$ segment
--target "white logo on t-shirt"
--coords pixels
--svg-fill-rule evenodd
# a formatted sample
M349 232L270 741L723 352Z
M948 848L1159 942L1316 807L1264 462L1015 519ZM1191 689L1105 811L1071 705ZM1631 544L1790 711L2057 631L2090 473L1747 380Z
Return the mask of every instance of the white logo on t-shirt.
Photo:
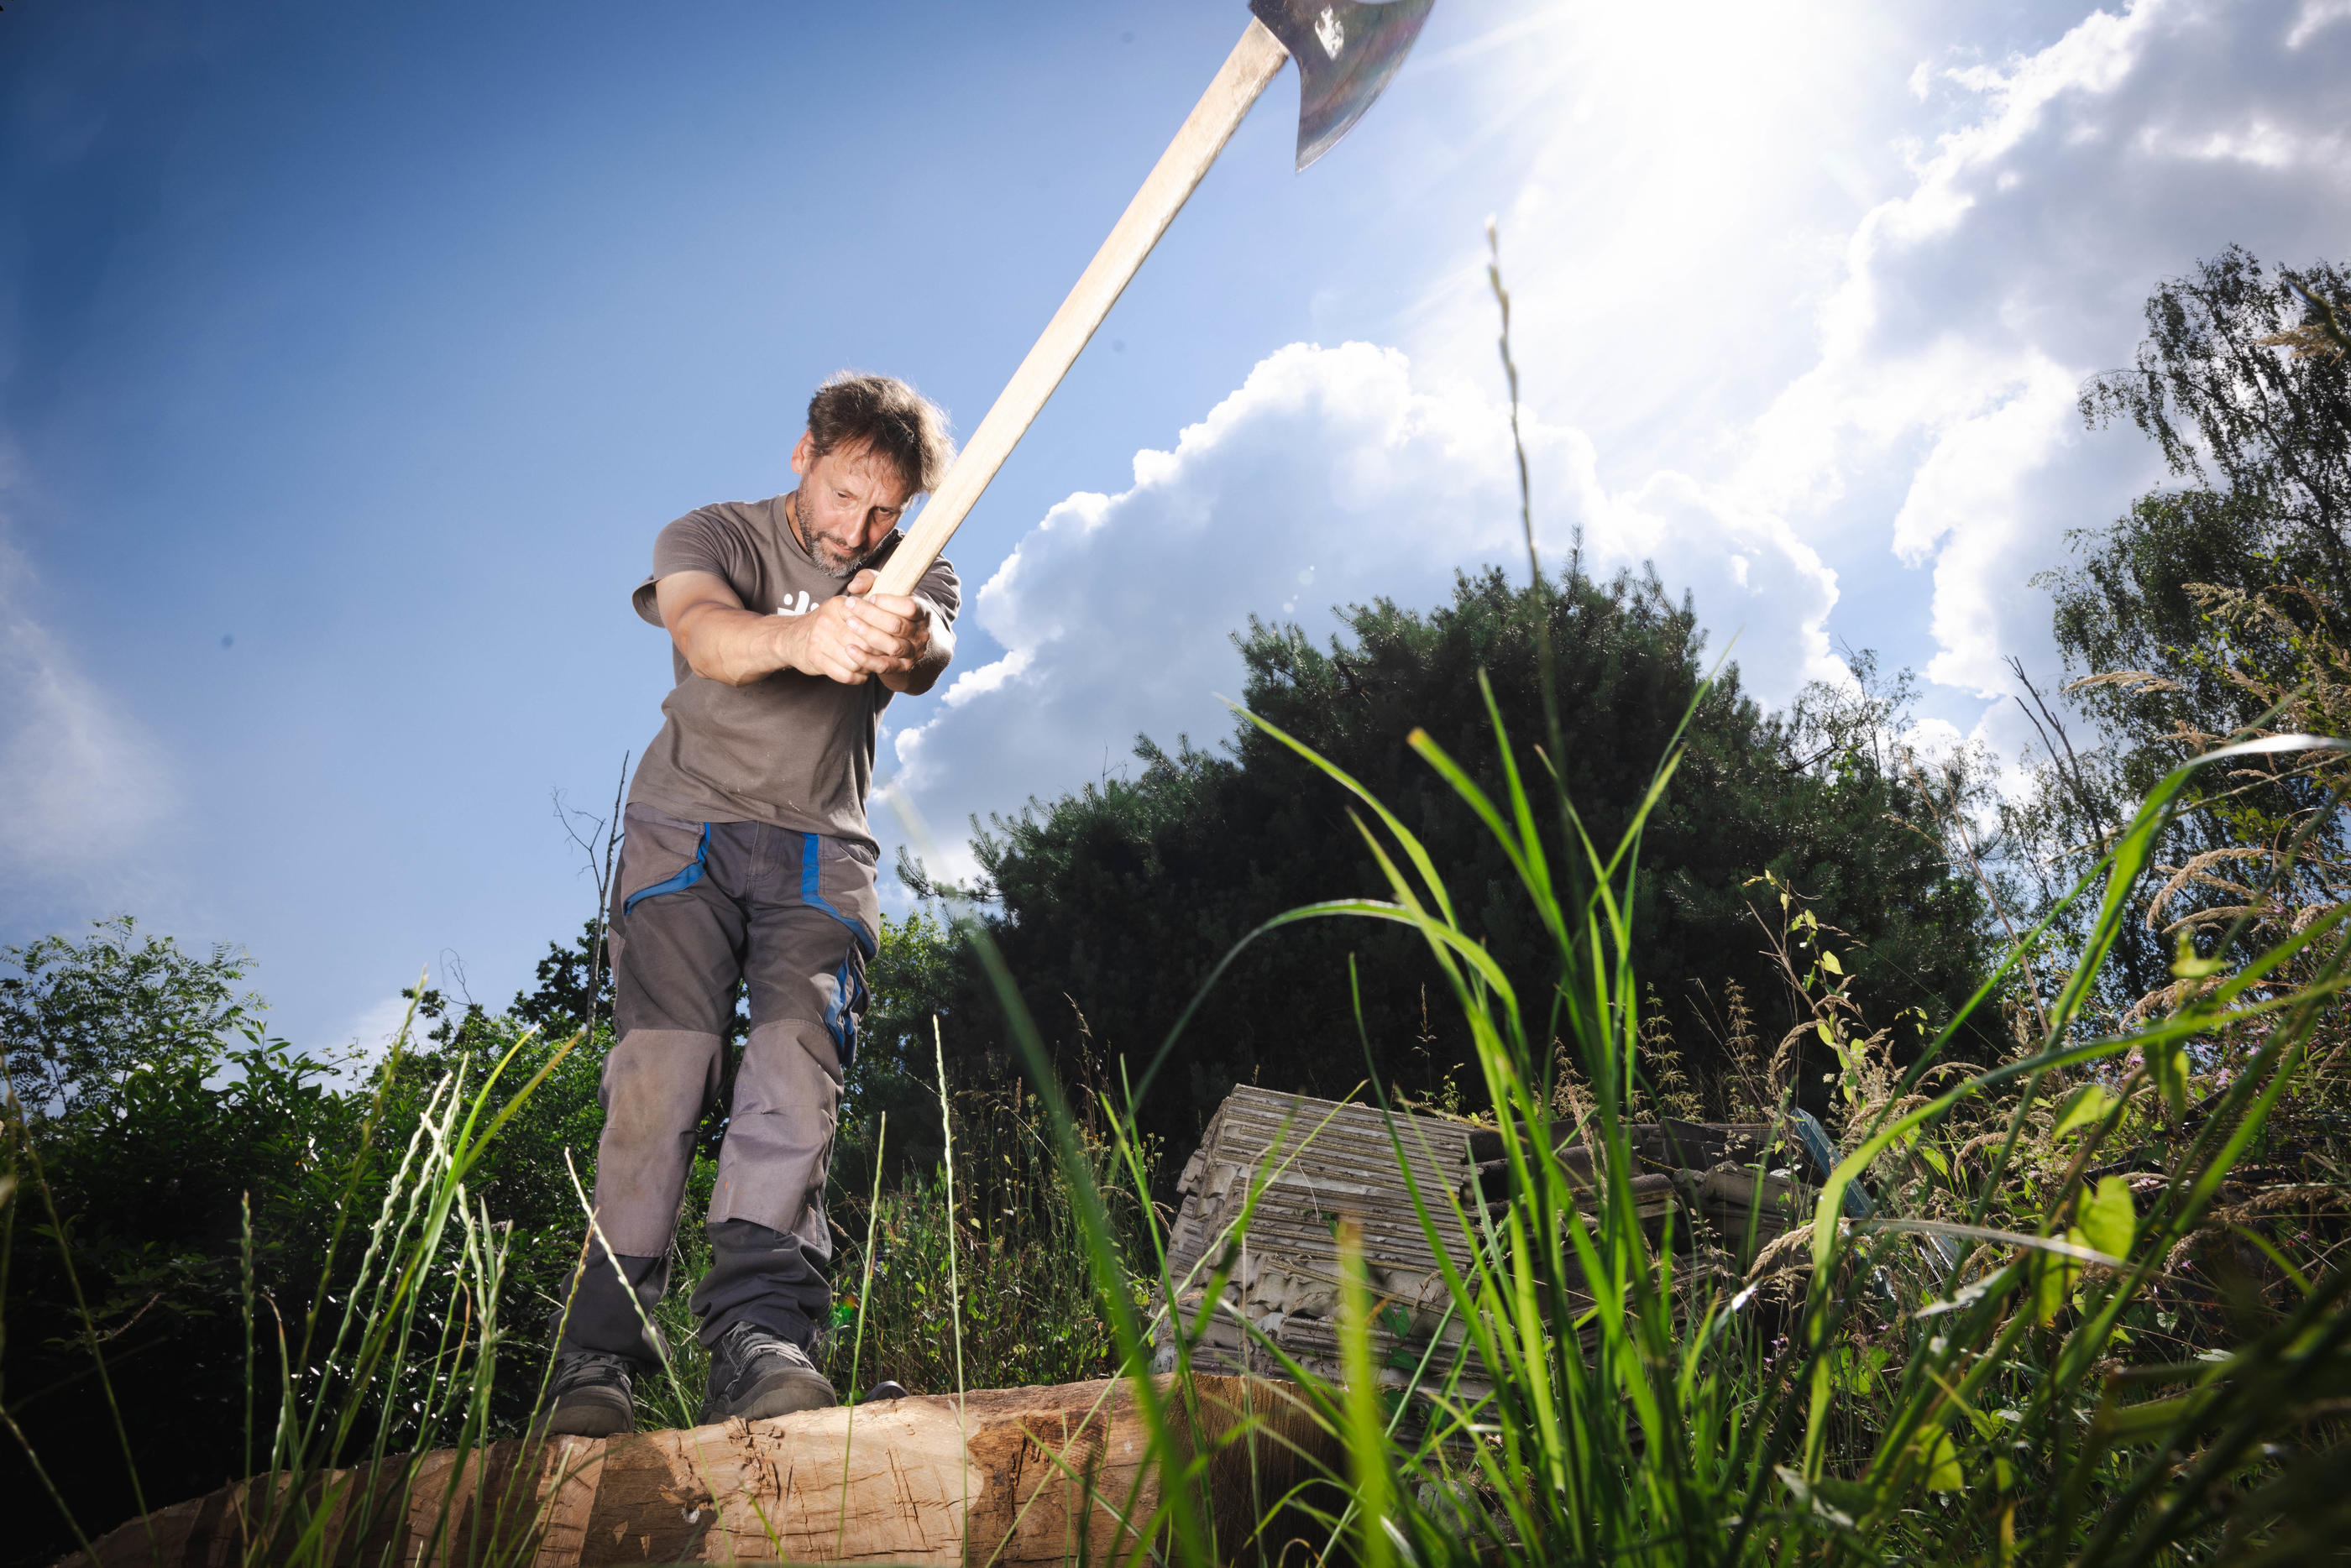
M778 605L774 613L779 616L795 617L806 614L813 607L810 595L804 589L797 595L796 600L788 600Z

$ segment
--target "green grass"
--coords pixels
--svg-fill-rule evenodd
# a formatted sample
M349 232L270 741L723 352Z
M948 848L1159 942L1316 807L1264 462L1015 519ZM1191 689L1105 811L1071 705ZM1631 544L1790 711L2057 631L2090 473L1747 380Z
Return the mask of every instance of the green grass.
M1385 1517L1354 1526L1367 1551L1380 1535L1424 1558L1655 1563L1784 1561L2162 1562L2310 1548L2341 1510L2338 1398L2351 1375L2341 1267L2313 1279L2279 1257L2298 1297L2192 1359L2168 1359L2139 1323L2177 1246L2204 1224L2224 1183L2307 1068L2307 1043L2343 977L2338 911L2165 1020L2121 1035L2076 1028L2080 1008L2189 769L2150 799L2112 858L2096 937L2026 1054L1923 1095L1963 1012L1901 1073L1874 1109L1846 1116L1844 1160L1819 1199L1792 1301L1767 1322L1759 1284L1677 1278L1676 1251L1644 1236L1634 1214L1623 1111L1641 1070L1628 888L1638 858L1639 826L1610 847L1582 840L1570 802L1552 801L1581 864L1552 867L1531 793L1514 776L1507 801L1485 800L1453 762L1416 737L1416 745L1510 847L1525 895L1556 938L1561 967L1547 994L1525 998L1457 928L1444 882L1399 821L1364 798L1393 898L1337 902L1282 918L1371 918L1409 923L1425 937L1471 1028L1520 1201L1500 1216L1464 1213L1449 1192L1420 1194L1432 1242L1477 1262L1447 1282L1498 1392L1473 1403L1434 1378L1425 1433L1410 1445L1368 1443L1364 1398L1324 1390L1330 1421L1348 1435L1355 1495ZM1588 1222L1546 1151L1570 1128L1553 1126L1552 1035L1568 1042L1594 1100L1583 1127L1604 1153L1605 1201ZM2159 1180L2086 1179L2102 1158L2185 1120L2195 1042L2233 1036L2231 1073L2194 1137L2175 1137ZM1903 1201L1867 1223L1841 1223L1843 1189L1876 1168ZM1559 1329L1588 1292L1587 1351ZM1421 1496L1477 1499L1475 1509L1422 1510ZM1841 1035L1850 1090L1868 1066ZM1962 1244L1958 1265L1923 1236ZM1957 1153L1995 1142L1972 1170Z
M1964 1013L1900 1064L1845 996L1834 943L1788 894L1783 932L1835 1054L1842 1161L1807 1230L1748 1278L1635 1218L1626 1111L1646 1096L1630 909L1640 826L1607 847L1582 840L1571 802L1539 803L1523 779L1492 801L1424 739L1416 745L1505 844L1560 962L1540 992L1500 972L1453 922L1453 895L1404 825L1366 796L1356 801L1392 896L1321 904L1270 921L1363 918L1405 924L1423 936L1472 1035L1520 1200L1504 1209L1466 1210L1452 1190L1418 1194L1438 1255L1471 1260L1447 1282L1495 1391L1478 1398L1433 1355L1406 1398L1378 1388L1366 1331L1382 1307L1357 1265L1342 1293L1343 1388L1291 1369L1347 1457L1343 1512L1309 1497L1332 1553L1368 1562L1825 1563L2294 1562L2346 1522L2351 1330L2335 1135L2346 1100L2333 1004L2345 959L2340 910L2134 1031L2100 1033L2079 1016L2102 950L2085 953L2011 1061L1966 1071L1938 1059ZM1155 1278L1154 1158L1134 1142L1123 1097L1074 1106L1047 1076L1044 1093L954 1091L956 1204L943 1170L865 1195L844 1214L842 1319L828 1350L835 1380L952 1388L956 1325L971 1386L1134 1373L1146 1421L1176 1430L1202 1319L1179 1325L1175 1385L1139 1379L1174 1289ZM260 1514L251 1560L315 1561L341 1464L486 1442L496 1384L540 1375L538 1325L514 1327L506 1237L465 1180L559 1055L517 1085L501 1062L453 1073L433 1090L372 1212L346 1202L329 1246L353 1260L339 1300L278 1304L251 1294L250 1469L291 1476ZM1213 1540L1198 1489L1214 1455L1162 1439L1159 1538L1170 1557L1201 1563L1249 1556L1249 1543ZM2097 940L2110 943L2189 770L2147 802L2096 886ZM647 1414L684 1421L701 1390L680 1288L661 1311L679 1361ZM1604 1201L1587 1215L1546 1151L1573 1132L1603 1150ZM1577 1068L1582 1121L1562 1119L1562 1057ZM1844 1220L1843 1186L1874 1189L1874 1218ZM1018 1033L1041 1067L1042 1048L1003 975ZM29 1165L9 1201L42 1201L41 1170ZM1970 1005L1995 1005L2012 977L1997 974Z
M862 1199L838 1219L843 1230L875 1236L871 1254L847 1250L836 1264L838 1327L831 1338L828 1371L843 1389L893 1379L910 1390L935 1393L955 1388L954 1327L959 1321L967 1383L975 1388L1069 1382L1112 1375L1120 1366L1079 1238L1073 1199L1044 1135L1017 1101L970 1119L997 1138L958 1154L959 1204L952 1222L958 1294L947 1292L950 1227L945 1170L918 1174L898 1190ZM1098 1143L1087 1151L1097 1181L1108 1186L1107 1154ZM864 1350L854 1385L847 1374L861 1317ZM873 1268L870 1290L858 1293L869 1255Z
M2012 999L2037 929L1898 1071L1882 1036L1865 1033L1816 922L1802 932L1821 1038L1839 1057L1843 1155L1797 1244L1752 1282L1694 1265L1637 1222L1625 1111L1644 1091L1634 909L1645 807L1615 844L1593 843L1562 790L1521 778L1489 693L1505 797L1492 800L1424 734L1411 742L1505 849L1523 903L1551 935L1556 968L1525 990L1461 929L1445 878L1406 826L1337 769L1297 748L1349 793L1390 897L1336 900L1280 915L1248 940L1308 919L1403 923L1422 936L1473 1039L1487 1103L1495 1109L1517 1201L1468 1213L1451 1191L1415 1195L1436 1255L1471 1260L1446 1281L1494 1392L1471 1399L1456 1367L1426 1366L1406 1406L1374 1397L1366 1328L1377 1307L1351 1264L1340 1334L1350 1384L1335 1388L1257 1340L1303 1386L1349 1457L1347 1512L1324 1518L1327 1549L1372 1562L2163 1563L2307 1561L2351 1518L2351 1450L2342 1442L2351 1380L2351 1281L2335 1245L2303 1245L2301 1263L2239 1219L2224 1223L2274 1264L2283 1299L2237 1290L2218 1310L2189 1301L2179 1264L2243 1167L2279 1147L2282 1112L2344 1103L2312 1065L2344 975L2343 909L2327 911L2231 974L2181 951L2182 992L2140 1028L2102 1030L2086 1006L2196 771L2262 753L2351 750L2343 741L2279 736L2215 750L2167 777L2075 895L2096 908L2088 940L2011 1061L1970 1072L1940 1054L1979 1011ZM967 927L1045 1096L1098 1282L1115 1289L1125 1267L1038 1033L983 927ZM1249 1543L1207 1540L1196 1494L1207 1456L1161 1451L1165 1549L1186 1563L1245 1556ZM1551 1150L1572 1133L1599 1150L1604 1199L1587 1220ZM1132 1314L1113 1321L1146 1417L1165 1421ZM1581 1069L1591 1104L1575 1127L1556 1125L1561 1059ZM1177 1335L1178 1399L1208 1306ZM1874 1219L1848 1220L1845 1191L1875 1177ZM1229 1270L1248 1229L1246 1202L1217 1266ZM1670 753L1656 770L1653 805L1679 760ZM1163 1281L1157 1311L1176 1313L1176 1284Z
M330 1521L340 1517L345 1536L363 1532L395 1507L421 1456L434 1448L478 1449L492 1438L491 1400L506 1357L506 1376L528 1376L512 1355L507 1271L513 1239L466 1186L494 1140L565 1056L559 1048L519 1085L508 1074L523 1046L519 1042L483 1071L462 1065L426 1091L404 1147L376 1148L399 1075L400 1046L380 1071L340 1187L309 1301L279 1302L257 1288L249 1204L244 1220L242 1314L246 1366L242 1431L218 1434L224 1445L241 1443L241 1474L274 1474L284 1481L249 1498L247 1561L306 1562L319 1558ZM132 1494L141 1508L179 1499L147 1499L139 1488L136 1447L109 1376L99 1320L84 1295L69 1247L58 1247L59 1262L80 1311L83 1336L114 1423ZM41 1204L51 1238L67 1234L39 1160L38 1144L12 1114L8 1150L18 1168L13 1193ZM391 1489L355 1490L347 1466L367 1464L397 1481ZM360 1192L380 1154L391 1161L379 1202L365 1206ZM46 1471L39 1472L52 1501L85 1549L89 1539ZM39 1457L12 1416L7 1423L38 1471Z

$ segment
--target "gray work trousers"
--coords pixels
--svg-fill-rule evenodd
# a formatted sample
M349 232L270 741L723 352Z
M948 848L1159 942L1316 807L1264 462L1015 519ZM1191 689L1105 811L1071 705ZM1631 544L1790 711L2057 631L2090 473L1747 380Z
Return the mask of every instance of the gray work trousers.
M738 981L747 982L749 1027L736 1077L707 1220L714 1262L691 1300L701 1340L711 1345L732 1324L745 1321L808 1347L830 1315L831 1245L822 1198L843 1083L866 1002L864 971L879 929L872 851L842 840L752 823L687 823L630 805L609 928L615 986L615 1042L603 1065L594 1229L562 1323L561 1345L658 1361L662 1347L644 1320L664 1293L698 1125L717 1094Z

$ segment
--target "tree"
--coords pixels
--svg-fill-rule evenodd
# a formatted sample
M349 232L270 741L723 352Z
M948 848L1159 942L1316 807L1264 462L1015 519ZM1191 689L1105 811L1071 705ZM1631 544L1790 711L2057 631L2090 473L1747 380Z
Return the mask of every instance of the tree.
M2085 693L2084 701L2108 729L2149 742L2189 721L2197 729L2226 731L2253 717L2250 697L2194 652L2210 640L2210 624L2189 585L2253 592L2291 580L2316 588L2335 606L2351 605L2351 363L2340 349L2316 347L2309 334L2331 315L2325 300L2351 298L2351 273L2322 264L2297 275L2268 274L2257 259L2233 245L2189 276L2160 284L2145 306L2148 330L2131 368L2095 377L2083 390L2081 414L2095 429L2126 418L2156 443L2176 484L2148 493L2109 527L2071 535L2077 565L2035 580L2053 592L2056 638L2070 665L2085 673L2138 670L2162 677L2161 682L2111 683ZM2135 754L2125 771L2129 786L2143 791L2170 767L2177 749Z
M171 938L141 934L131 918L120 916L94 923L93 934L78 942L53 934L22 947L0 948L0 964L16 972L0 975L0 1046L14 1095L27 1115L40 1117L110 1116L118 1112L134 1075L216 1064L232 1036L251 1032L256 999L235 989L244 976L244 959L222 944L202 958L183 951Z
M1645 978L1656 985L1671 1035L1707 1069L1723 981L1736 978L1784 1030L1794 1017L1750 907L1747 880L1769 868L1818 899L1819 919L1855 933L1859 983L1886 1013L1917 1004L1947 1015L1981 971L1974 890L1951 876L1932 843L1887 818L1911 803L1900 771L1861 725L1768 719L1740 691L1735 668L1708 685L1697 618L1650 577L1598 585L1578 576L1539 595L1491 571L1458 579L1451 602L1424 616L1384 600L1345 612L1349 636L1320 649L1296 628L1253 623L1241 638L1247 706L1357 777L1427 844L1472 928L1536 999L1557 972L1498 847L1445 783L1405 748L1405 735L1422 726L1492 794L1505 787L1478 681L1489 680L1523 774L1545 788L1535 625L1548 612L1566 748L1557 770L1595 842L1614 844L1688 711L1687 753L1649 823L1638 878L1637 930ZM1243 935L1277 912L1322 898L1386 892L1339 787L1246 722L1220 753L1138 740L1139 775L1100 783L996 824L975 841L997 907L988 922L1067 1075L1116 1084L1115 1056L1138 1077L1208 973ZM1467 1043L1412 936L1357 920L1295 927L1246 949L1207 998L1143 1109L1146 1128L1184 1147L1234 1083L1343 1095L1368 1075L1425 1093L1468 1064ZM997 1010L981 984L967 977L950 1044L968 1053L1007 1053ZM1554 865L1575 867L1553 831Z
M2325 263L2288 275L2233 246L2151 294L2145 313L2148 330L2131 368L2095 377L2084 389L2080 411L2093 428L2126 419L2157 444L2173 483L2139 497L2109 526L2073 534L2074 565L2034 579L2053 594L2055 637L2074 680L2067 691L2095 722L2103 743L2078 753L2045 732L2043 787L2011 820L2026 844L2022 860L2044 867L2044 899L2092 866L2142 796L2185 758L2241 732L2302 683L2327 680L2333 651L2351 639L2351 347L2337 304L2351 297L2351 272ZM2321 857L2338 854L2344 826L2326 802L2329 785L2287 758L2260 770L2201 775L2191 787L2196 805L2167 845L2168 875L2184 879L2127 932L2109 1001L2125 1008L2167 981L2170 939L2181 930L2216 928L2202 914L2243 904L2250 886L2226 871L2250 853L2273 860L2291 827L2314 823ZM2306 862L2290 900L2325 897ZM2299 710L2314 724L2333 710L2323 701Z
M537 963L533 990L518 992L508 1012L513 1018L554 1035L575 1033L591 1014L607 1024L612 1016L613 977L603 940L601 917L588 919L572 943L550 942L548 954ZM591 996L590 975L595 979Z

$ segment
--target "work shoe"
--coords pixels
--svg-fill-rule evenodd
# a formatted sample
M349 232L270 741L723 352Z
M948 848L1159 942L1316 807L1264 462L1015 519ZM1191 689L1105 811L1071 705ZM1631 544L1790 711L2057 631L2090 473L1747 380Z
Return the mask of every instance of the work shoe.
M588 1350L569 1350L557 1354L538 1428L546 1434L601 1438L632 1431L634 1424L632 1391L633 1362L623 1356Z
M831 1407L837 1402L834 1389L801 1347L745 1322L729 1326L712 1351L705 1397L697 1421L709 1426L730 1418L762 1419L802 1410Z

